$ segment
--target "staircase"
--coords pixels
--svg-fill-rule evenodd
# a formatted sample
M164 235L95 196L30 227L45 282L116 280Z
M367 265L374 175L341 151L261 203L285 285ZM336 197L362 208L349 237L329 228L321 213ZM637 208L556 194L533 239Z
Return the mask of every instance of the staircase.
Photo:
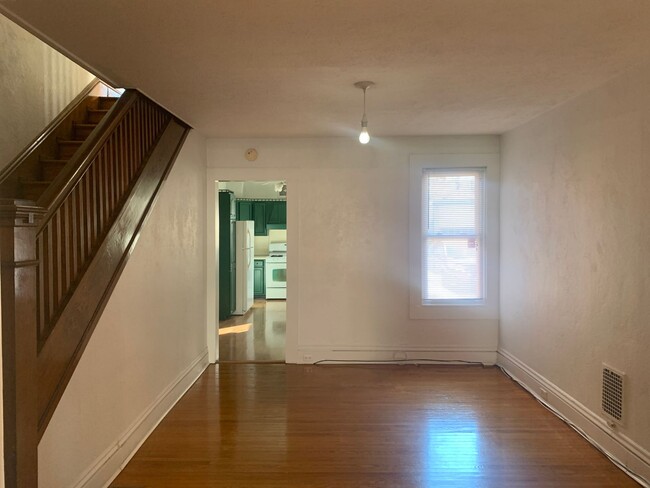
M37 488L37 450L38 444L128 259L143 225L189 131L187 125L137 91L127 89L120 98L93 97L91 85L0 174L0 236L4 409L5 487Z
M56 137L54 150L51 154L39 155L40 169L37 175L38 179L20 179L20 195L23 199L37 201L43 193L50 185L96 127L113 106L119 98L112 97L98 97L91 102L94 107L86 106L85 116L80 120L72 120L71 128L66 138Z

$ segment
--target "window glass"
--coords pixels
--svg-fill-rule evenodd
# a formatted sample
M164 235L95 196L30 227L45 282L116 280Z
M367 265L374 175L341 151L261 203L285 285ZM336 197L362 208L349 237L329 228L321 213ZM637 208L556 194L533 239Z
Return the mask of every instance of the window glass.
M485 218L484 189L485 169L424 169L423 174L422 208L423 224L423 243L422 304L472 303L482 303L484 298L484 222Z

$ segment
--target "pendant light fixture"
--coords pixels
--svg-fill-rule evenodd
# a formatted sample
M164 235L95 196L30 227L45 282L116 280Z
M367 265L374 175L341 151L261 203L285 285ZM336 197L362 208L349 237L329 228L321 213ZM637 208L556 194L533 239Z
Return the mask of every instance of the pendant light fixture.
M353 85L358 88L363 90L363 114L361 122L361 132L359 135L359 142L362 144L367 144L370 140L370 136L367 127L368 123L366 113L366 92L369 87L374 85L374 82L370 81L359 81Z

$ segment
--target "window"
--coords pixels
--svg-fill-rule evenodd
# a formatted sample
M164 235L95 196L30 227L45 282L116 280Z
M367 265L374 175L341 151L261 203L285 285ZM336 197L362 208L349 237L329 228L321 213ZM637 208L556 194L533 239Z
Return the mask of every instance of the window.
M453 304L482 304L484 299L484 223L485 217L484 192L485 168L475 169L423 169L422 174L422 299L423 305Z
M492 327L498 319L499 294L499 156L496 150L494 153L459 154L414 154L410 156L409 235L409 317L413 319L436 320L486 320Z

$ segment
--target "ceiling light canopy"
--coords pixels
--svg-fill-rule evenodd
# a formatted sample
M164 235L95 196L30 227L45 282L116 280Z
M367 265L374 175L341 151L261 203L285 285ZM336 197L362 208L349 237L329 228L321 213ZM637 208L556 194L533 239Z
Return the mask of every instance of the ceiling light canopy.
M359 135L359 142L362 144L367 144L370 140L370 136L367 127L368 123L366 113L366 92L369 87L374 85L375 83L371 81L359 81L353 85L358 88L363 90L363 115L361 121L361 131Z

